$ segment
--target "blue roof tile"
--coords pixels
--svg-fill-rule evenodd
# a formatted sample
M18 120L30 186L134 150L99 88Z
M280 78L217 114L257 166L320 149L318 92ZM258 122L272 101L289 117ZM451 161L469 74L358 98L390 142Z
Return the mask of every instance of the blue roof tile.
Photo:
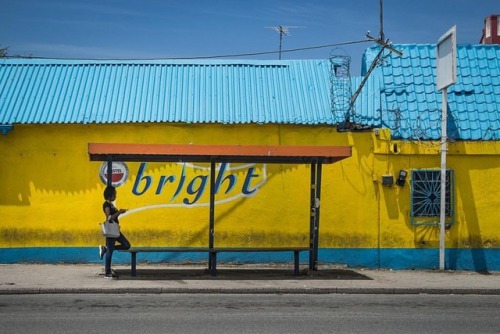
M398 119L385 117L386 121L379 126L390 126L396 139L439 140L441 135L440 127L441 109L441 92L436 91L435 70L436 45L394 45L393 47L403 52L403 56L399 57L387 51L385 61L371 75L381 82L381 98L382 114L391 115L393 110L399 110L400 115ZM457 83L448 88L448 124L453 131L449 131L448 136L456 140L494 140L500 138L500 45L459 45L457 49ZM363 57L363 75L379 51L379 47L368 48Z

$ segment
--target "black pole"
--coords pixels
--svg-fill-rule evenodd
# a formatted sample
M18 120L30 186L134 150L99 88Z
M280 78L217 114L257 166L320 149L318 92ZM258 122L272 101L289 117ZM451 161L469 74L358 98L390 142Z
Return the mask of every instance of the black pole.
M215 181L215 162L211 160L210 167L210 188L209 211L209 233L208 237L209 245L209 250L213 250L214 246L214 236L215 214ZM213 276L215 275L216 257L216 253L209 251L209 255L208 262L209 270Z
M316 190L316 163L312 162L310 167L311 171L310 197L310 229L309 252L309 269L314 271L314 264L315 256L314 252L315 248L314 241L315 243L315 218L316 214L314 206L315 206Z
M107 186L112 186L112 156L108 156L107 161Z
M313 270L318 270L318 260L319 244L320 210L321 187L322 173L322 163L318 162L317 166L316 175L316 197L314 205L315 213L315 219L314 250L314 257L315 255L313 266Z
M214 236L215 214L215 207L214 209L215 203L215 162L213 161L211 162L210 171L210 201L209 232L209 247L210 249L214 248Z

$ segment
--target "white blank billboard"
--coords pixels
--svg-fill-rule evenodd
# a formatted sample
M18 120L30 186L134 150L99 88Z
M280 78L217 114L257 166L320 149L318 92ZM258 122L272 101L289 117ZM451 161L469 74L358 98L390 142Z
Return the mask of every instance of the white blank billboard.
M436 73L437 79L436 83L437 87L437 90L445 89L456 82L456 26L453 26L449 31L442 35L438 42L437 46L436 69Z

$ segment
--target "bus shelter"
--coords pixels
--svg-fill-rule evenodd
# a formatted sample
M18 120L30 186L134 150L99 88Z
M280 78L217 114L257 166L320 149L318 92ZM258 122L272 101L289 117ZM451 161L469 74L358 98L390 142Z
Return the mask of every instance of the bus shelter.
M112 161L147 162L175 162L198 163L210 163L210 188L208 241L209 249L214 249L215 223L215 197L216 163L254 163L277 164L310 164L310 191L309 270L317 270L320 220L320 207L322 168L322 164L331 164L351 156L351 146L296 146L208 145L151 144L127 143L88 143L88 150L90 161L107 161L107 181L110 186L112 180Z

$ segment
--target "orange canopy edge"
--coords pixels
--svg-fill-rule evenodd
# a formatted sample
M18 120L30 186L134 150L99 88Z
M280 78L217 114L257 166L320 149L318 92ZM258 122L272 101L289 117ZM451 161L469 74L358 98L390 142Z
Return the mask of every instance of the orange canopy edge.
M206 145L184 144L152 144L130 143L88 143L88 152L91 161L134 161L145 162L150 161L155 162L242 162L265 163L312 163L316 162L327 163L333 163L352 156L352 148L348 146L284 146L262 145Z

